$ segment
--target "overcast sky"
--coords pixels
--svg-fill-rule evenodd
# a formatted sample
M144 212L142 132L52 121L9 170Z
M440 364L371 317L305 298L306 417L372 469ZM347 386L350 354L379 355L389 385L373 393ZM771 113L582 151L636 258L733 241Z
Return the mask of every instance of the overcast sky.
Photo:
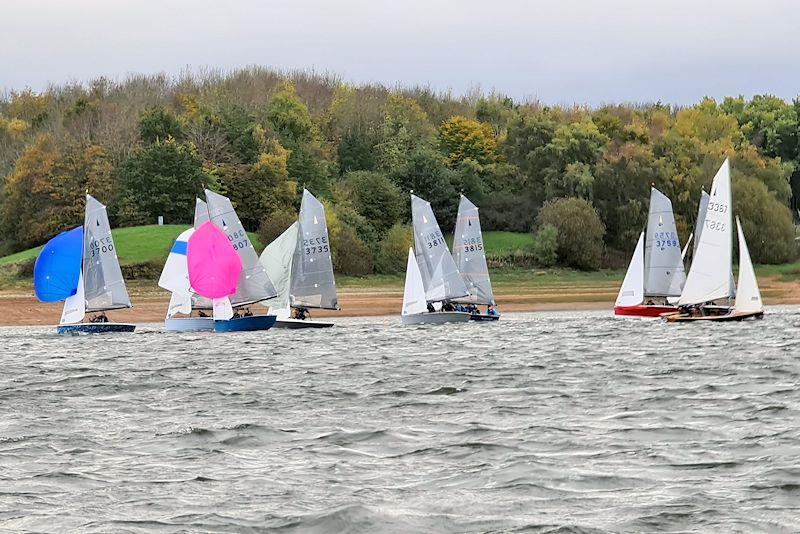
M338 73L345 81L421 84L461 94L477 87L507 94L517 99L537 98L547 103L589 103L649 101L690 104L705 95L719 96L770 92L789 99L800 93L800 4L790 0L674 0L670 2L646 0L371 0L2 0L3 23L0 32L0 89L43 88L50 82L85 81L101 75L117 78L132 73L176 72L210 67L226 69L255 64L284 68L305 68Z

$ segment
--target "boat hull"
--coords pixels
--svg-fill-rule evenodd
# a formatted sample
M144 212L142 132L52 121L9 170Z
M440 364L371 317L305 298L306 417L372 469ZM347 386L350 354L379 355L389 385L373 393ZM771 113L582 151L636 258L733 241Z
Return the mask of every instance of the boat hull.
M464 312L422 312L424 313L403 315L401 317L403 325L430 324L441 324L459 322L469 322L472 314Z
M333 322L316 321L308 319L303 320L291 318L287 318L283 319L278 319L274 325L275 328L292 329L305 329L310 328L314 329L325 328L329 328L334 326Z
M678 311L677 307L665 305L636 305L634 306L615 306L614 311L615 316L620 317L635 317L658 318L662 316L662 314L673 313Z
M214 331L214 321L212 317L196 317L174 318L165 319L165 330L168 331L182 332L203 331Z
M473 314L469 317L471 321L486 322L491 322L500 320L500 315L477 314Z
M57 334L61 335L76 334L94 334L117 333L127 333L134 332L136 326L134 324L105 322L107 323L82 323L58 325L56 329Z
M750 319L754 320L763 319L764 311L750 312L740 312L734 311L730 313L722 315L694 316L686 316L679 313L668 314L663 316L667 322L674 323L707 322L726 322L741 321Z
M267 330L275 324L277 317L274 315L254 315L252 316L239 318L222 321L214 321L213 330L218 333L225 332L260 331Z

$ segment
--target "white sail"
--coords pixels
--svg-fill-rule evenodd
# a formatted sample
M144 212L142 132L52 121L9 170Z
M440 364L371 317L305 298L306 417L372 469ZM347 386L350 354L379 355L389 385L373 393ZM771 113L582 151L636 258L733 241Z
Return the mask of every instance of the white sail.
M729 161L726 159L714 178L701 232L696 232L697 248L684 289L678 302L679 305L692 305L729 297L731 293L730 284L730 277L732 261L732 205Z
M639 238L617 298L615 305L620 307L631 306L636 306L642 304L644 299L644 233L641 233Z
M403 301L402 315L416 314L425 312L427 308L426 292L423 283L422 275L416 260L413 247L409 249Z
M195 230L199 228L203 224L209 220L209 216L208 207L205 201L204 201L196 197L196 202L194 218L193 225Z
M763 304L754 270L749 253L748 248L738 216L736 219L737 226L739 253L739 272L737 292L734 308L735 311L742 312L756 312L763 311Z
M171 295L167 310L166 317L168 319L179 313L189 315L192 310L192 293L174 292Z
M86 311L101 311L131 307L131 303L126 289L116 252L106 211L106 207L91 196L87 194L84 229L83 276L86 305Z
M233 317L233 313L232 304L228 297L222 297L224 298L213 299L213 316L214 320L229 320Z
M84 291L83 275L80 271L76 293L65 300L61 318L60 324L72 324L81 322L85 316L86 308L86 303Z
M468 296L469 292L454 262L430 205L428 202L412 194L412 219L417 262L426 292L428 301L435 301L455 299Z
M229 298L233 306L241 306L258 302L278 295L259 260L258 256L229 199L222 195L206 190L206 199L211 222L224 233L242 260L242 270L237 285L236 293Z
M260 257L260 261L272 281L277 293L275 297L262 301L261 304L273 310L288 310L292 267L293 258L297 248L299 223L295 222L277 238L265 248Z
M483 242L478 208L462 194L455 228L452 254L456 265L469 292L469 297L457 300L478 304L495 305L494 297L489 275Z
M180 234L176 239L169 253L158 282L158 285L164 289L173 293L183 293L191 295L186 254L188 240L194 232L194 228L189 228Z
M686 278L683 265L678 235L670 199L655 188L651 188L651 192L644 258L644 294L648 296L658 296L667 297L680 295Z
M324 207L309 191L304 189L299 217L298 239L295 255L292 264L290 295L291 305L295 307L338 309L338 304Z

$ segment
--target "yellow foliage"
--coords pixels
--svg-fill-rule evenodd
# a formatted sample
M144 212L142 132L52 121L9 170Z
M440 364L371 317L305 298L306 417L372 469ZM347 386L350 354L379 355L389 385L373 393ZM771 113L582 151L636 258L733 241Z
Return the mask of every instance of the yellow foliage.
M50 97L46 94L37 94L29 90L19 92L12 91L10 97L10 102L8 108L8 115L14 118L18 118L32 122L45 116L50 102Z
M19 141L23 138L30 128L30 124L24 120L16 118L6 121L5 128L7 134L13 141Z

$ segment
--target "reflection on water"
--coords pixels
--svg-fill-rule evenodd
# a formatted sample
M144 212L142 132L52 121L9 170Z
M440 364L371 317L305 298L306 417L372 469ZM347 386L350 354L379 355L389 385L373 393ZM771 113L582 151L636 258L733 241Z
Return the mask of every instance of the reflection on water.
M402 327L398 318L343 319L330 331L275 331L237 335L167 334L146 326L133 335L64 338L36 328L0 328L2 372L0 390L0 530L67 531L240 531L270 528L280 532L589 532L652 531L791 532L800 524L800 410L797 308L778 308L760 322L699 326L610 319L607 313L508 314L497 324Z

